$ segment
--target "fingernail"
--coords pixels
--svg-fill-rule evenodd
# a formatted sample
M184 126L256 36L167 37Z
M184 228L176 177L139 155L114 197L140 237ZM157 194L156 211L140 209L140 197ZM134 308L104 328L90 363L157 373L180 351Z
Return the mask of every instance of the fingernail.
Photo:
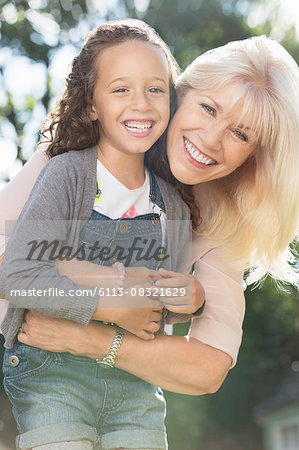
M159 280L155 282L155 285L159 286L161 284Z

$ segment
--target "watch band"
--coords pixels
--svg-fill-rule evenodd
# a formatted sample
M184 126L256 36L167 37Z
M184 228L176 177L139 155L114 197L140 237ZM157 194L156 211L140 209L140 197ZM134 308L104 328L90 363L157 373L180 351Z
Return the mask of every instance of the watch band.
M97 365L98 363L100 367L105 368L114 368L115 360L125 334L124 330L118 327L117 327L115 336L111 346L106 356L102 359L98 358L96 359Z

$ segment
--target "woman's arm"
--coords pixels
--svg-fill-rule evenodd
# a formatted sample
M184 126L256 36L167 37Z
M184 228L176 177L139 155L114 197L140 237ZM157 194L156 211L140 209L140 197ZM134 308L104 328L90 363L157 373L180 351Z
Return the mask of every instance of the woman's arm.
M14 178L1 189L0 194L0 255L3 256L5 245L5 241L8 237L15 222L18 218L26 202L39 173L48 161L48 158L43 150L39 147ZM0 324L2 321L6 308L2 308L0 312ZM2 261L1 257L0 268ZM1 295L0 299L4 298ZM3 306L4 302L0 304Z
M137 376L155 385L158 385L165 389L175 392L192 395L200 395L217 391L224 380L231 365L231 357L227 354L215 348L205 344L194 338L188 339L187 337L158 335L153 341L143 342L132 335L127 335L120 349L116 362L116 366Z
M151 341L145 341L127 332L116 358L116 367L129 372L150 383L171 391L191 395L199 395L215 392L221 385L231 365L231 357L226 353L202 343L194 338L189 339L185 337L160 335ZM19 341L29 345L38 347L49 351L68 352L79 355L84 355L94 359L103 357L107 354L115 335L114 327L92 322L86 327L71 321L43 316L35 312L26 313L23 331L18 334Z
M176 392L193 395L198 395L215 392L221 385L226 376L228 371L235 363L241 339L242 331L241 327L244 313L244 301L242 279L240 272L236 273L230 269L228 264L223 262L221 249L213 249L203 246L199 249L195 245L194 252L198 258L196 265L196 276L200 278L206 290L207 309L201 317L193 319L189 337L168 336L158 335L153 341L144 341L127 332L119 351L116 361L116 366L137 376L150 383L158 385L165 389ZM111 327L91 322L86 328L69 321L56 321L50 318L37 317L36 313L30 313L26 318L24 329L25 333L19 333L19 341L51 351L65 351L94 358L102 358L107 354L115 334L115 330Z
M245 311L245 302L244 291L246 286L243 280L243 271L235 269L231 263L225 259L225 250L221 247L212 248L206 240L202 237L195 237L193 244L193 254L197 259L195 263L195 276L200 279L205 291L206 301L205 308L201 316L193 320L189 332L189 336L197 339L209 345L225 352L232 357L232 368L236 363L238 353L242 339L242 327Z
M0 192L0 235L4 235L8 236L10 233L10 227L8 222L17 220L27 200L35 182L40 172L49 160L45 153L41 148L38 148L27 162L17 174Z
M195 264L195 274L203 284L206 294L206 307L204 313L199 317L192 320L189 337L157 336L153 341L144 343L128 333L119 352L116 364L119 367L140 377L151 383L160 385L166 389L178 392L192 394L202 394L208 392L213 392L219 388L230 368L235 365L242 336L242 325L245 307L244 288L242 272L234 270L224 257L222 248L212 248L208 242L195 236L193 247L193 253L197 260ZM94 324L90 324L84 336L74 336L71 340L68 351L75 353L84 354L93 358L102 357L107 353L113 339L114 330L101 328Z
M200 280L205 292L206 303L204 311L201 316L197 317L192 320L189 334L189 338L194 338L212 348L217 349L231 356L231 360L232 368L236 363L238 353L242 338L242 327L245 311L245 306L243 274L241 270L235 270L232 265L224 257L224 249L220 247L213 248L207 240L202 237L194 236L193 244L193 255L196 260L194 265L196 278ZM67 272L67 263L62 263L59 269L63 275L67 273L72 278L72 272L71 263Z

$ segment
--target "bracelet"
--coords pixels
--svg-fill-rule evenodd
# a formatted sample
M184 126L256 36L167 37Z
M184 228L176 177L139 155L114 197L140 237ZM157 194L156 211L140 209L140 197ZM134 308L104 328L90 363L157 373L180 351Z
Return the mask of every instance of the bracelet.
M200 307L193 313L192 314L193 317L197 317L201 315L203 312L205 308L206 300L204 300L204 301L201 307Z
M118 276L119 276L116 283L116 288L117 294L121 294L118 290L122 288L125 277L125 267L123 263L117 261L111 266L116 268L118 272ZM114 323L112 322L101 321L103 324L108 325L114 325Z
M125 277L125 268L124 264L118 261L111 266L116 268L118 272L118 278L116 282L116 286L118 290L119 289L123 287L123 285Z
M114 368L115 360L125 334L124 330L118 327L117 327L115 336L111 346L106 356L102 359L98 358L97 357L96 362L100 367L108 369L109 368Z

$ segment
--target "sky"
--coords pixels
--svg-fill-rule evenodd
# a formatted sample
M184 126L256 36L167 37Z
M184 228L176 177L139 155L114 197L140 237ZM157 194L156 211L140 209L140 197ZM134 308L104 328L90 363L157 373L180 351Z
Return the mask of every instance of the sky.
M22 153L26 159L30 157L34 151L37 133L46 115L44 108L37 102L32 114L25 111L27 106L34 98L41 98L44 92L46 83L46 72L43 64L29 61L26 57L12 55L8 48L1 48L0 53L0 67L5 60L5 68L0 79L0 105L4 106L7 101L3 84L4 82L10 92L14 101L24 112L24 122L26 123L22 145ZM285 33L292 25L296 24L297 38L299 42L299 21L298 0L273 0L265 5L259 5L252 9L248 17L248 23L252 28L262 22L267 18L272 19L274 23L271 36L278 40L282 39ZM0 190L6 183L4 179L10 179L22 168L22 163L16 159L16 137L14 127L7 121L1 121L0 126ZM52 57L50 67L51 82L50 86L54 99L64 87L64 82L71 62L78 50L72 42L72 35L70 41L56 52ZM58 25L51 18L46 16L42 20L33 9L30 18L38 32L42 33L49 45L55 43L59 29ZM9 2L4 8L4 19L13 24L16 19L14 6ZM105 1L93 2L99 14L105 15ZM149 0L135 0L135 6L141 11L147 7ZM79 23L79 32L83 37L88 30L88 24ZM248 0L239 0L238 4L240 10L248 8ZM33 8L39 4L41 0L29 0ZM118 0L109 0L109 8L113 2ZM73 41L77 39L77 31Z

